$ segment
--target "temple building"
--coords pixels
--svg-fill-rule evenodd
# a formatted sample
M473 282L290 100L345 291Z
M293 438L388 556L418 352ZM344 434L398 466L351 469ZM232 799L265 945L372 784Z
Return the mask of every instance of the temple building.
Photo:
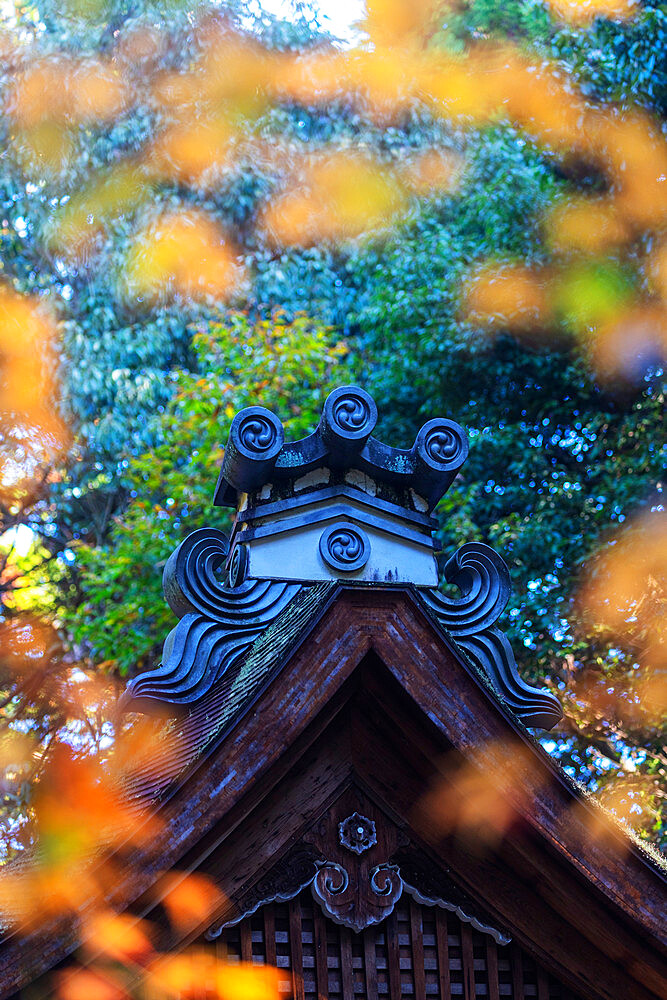
M170 757L146 764L125 794L160 818L149 847L132 859L112 891L132 912L161 920L153 886L166 869L202 873L225 896L214 919L167 944L172 951L201 943L227 959L278 966L283 996L304 1000L488 999L495 1000L663 1000L667 995L665 876L660 864L587 798L543 749L537 738L562 718L558 699L520 678L509 641L497 625L510 595L509 573L501 557L484 543L467 542L443 563L446 585L440 580L432 513L467 459L465 431L451 419L432 419L421 428L411 449L392 448L373 437L378 409L364 389L344 386L328 396L317 429L303 440L288 442L277 416L258 405L242 410L233 421L213 504L237 511L230 538L214 527L196 530L177 548L164 569L164 594L178 621L165 642L163 662L128 683L122 710L161 716L175 739ZM66 959L77 943L67 936L40 940L36 934L0 944L2 996L32 997L40 976Z

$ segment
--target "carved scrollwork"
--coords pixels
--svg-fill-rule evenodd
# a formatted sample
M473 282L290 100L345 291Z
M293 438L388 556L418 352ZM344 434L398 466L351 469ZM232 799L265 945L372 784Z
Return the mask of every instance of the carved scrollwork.
M319 548L322 557L326 564L335 570L345 572L353 572L362 568L368 561L370 554L370 543L367 535L362 529L348 522L343 522L327 527L320 537Z
M326 901L330 897L337 896L346 892L349 886L349 876L347 870L341 865L335 862L325 862L318 870L314 878L313 885L313 894L322 901Z
M454 638L458 644L483 671L514 713L528 726L550 729L561 719L562 713L558 700L548 692L528 685L520 677L509 641L494 625L504 609L510 594L510 582L509 571L504 561L493 549L481 543L466 543L448 561L445 567L446 580L458 586L462 596L455 599L434 590L421 590L420 594L439 622Z
M367 867L361 867L353 883L347 870L337 862L326 861L321 864L311 886L312 894L323 910L334 922L358 932L369 926L380 922L391 913L402 892L403 885L400 873L394 865L384 864L376 866L369 872Z
M209 940L213 940L220 936L223 929L236 924L255 913L260 907L273 902L284 902L293 899L310 884L318 872L317 864L318 856L310 846L299 844L279 861L271 871L256 883L250 891L244 894L236 906L236 914L212 925L204 936Z
M370 884L374 893L386 899L387 903L391 902L392 907L397 902L401 895L403 888L403 883L398 866L387 864L382 864L374 867L370 874Z

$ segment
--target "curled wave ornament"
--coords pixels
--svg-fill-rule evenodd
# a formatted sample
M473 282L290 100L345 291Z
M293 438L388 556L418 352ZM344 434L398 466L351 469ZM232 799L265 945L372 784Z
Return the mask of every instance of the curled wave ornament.
M457 469L462 465L467 457L469 449L467 437L462 427L452 420L437 418L426 423L418 433L415 445L418 454L424 463L435 471L445 471Z
M228 549L227 537L217 529L201 528L189 535L170 557L164 572L164 590L169 606L182 619L165 640L162 663L155 669L141 674L128 683L123 701L128 709L154 710L173 715L181 708L194 704L208 692L214 684L246 655L256 640L278 617L301 589L300 583L249 579L233 588L222 582L223 565Z
M458 643L478 666L482 668L509 707L526 726L549 730L559 722L563 715L559 700L549 692L529 685L520 677L512 648L508 639L499 629L491 628L478 634L459 639Z
M335 570L349 573L361 569L368 561L370 554L370 544L367 534L360 528L348 522L329 526L321 535L319 545L320 552L325 563Z
M563 717L558 699L549 692L530 686L521 679L510 643L501 631L493 627L506 606L511 591L509 571L504 561L493 549L481 543L466 543L450 558L445 567L446 580L458 586L462 597L453 598L434 590L421 590L420 595L440 624L452 635L456 642L484 672L493 686L516 715L528 726L550 729Z
M445 577L448 582L457 586L461 592L461 598L450 597L434 590L422 591L423 598L435 612L441 624L457 637L475 633L494 624L502 613L510 596L511 588L509 571L503 559L490 547L482 543L471 542L462 545L445 565Z

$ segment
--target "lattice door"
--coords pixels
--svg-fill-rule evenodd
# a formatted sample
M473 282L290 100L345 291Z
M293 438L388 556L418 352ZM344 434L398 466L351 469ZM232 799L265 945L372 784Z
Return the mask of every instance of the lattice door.
M348 1000L413 997L417 1000L486 997L490 1000L530 1000L578 1000L575 996L540 968L524 950L515 945L500 947L490 935L480 933L442 908L421 906L404 895L388 919L358 935L326 918L307 889L295 901L269 904L237 926L225 929L216 943L221 956L230 961L239 960L273 964L285 973L281 988L285 995L300 1000Z

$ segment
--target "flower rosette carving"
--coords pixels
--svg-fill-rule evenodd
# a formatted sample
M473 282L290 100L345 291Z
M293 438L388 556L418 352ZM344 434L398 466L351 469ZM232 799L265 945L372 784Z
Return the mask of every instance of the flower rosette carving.
M347 849L356 854L361 854L377 844L377 836L375 824L372 820L355 812L339 823L338 827L340 844Z
M367 563L370 555L370 542L365 532L356 525L346 522L328 527L321 535L319 545L320 553L325 563L334 570L349 573L357 571Z

